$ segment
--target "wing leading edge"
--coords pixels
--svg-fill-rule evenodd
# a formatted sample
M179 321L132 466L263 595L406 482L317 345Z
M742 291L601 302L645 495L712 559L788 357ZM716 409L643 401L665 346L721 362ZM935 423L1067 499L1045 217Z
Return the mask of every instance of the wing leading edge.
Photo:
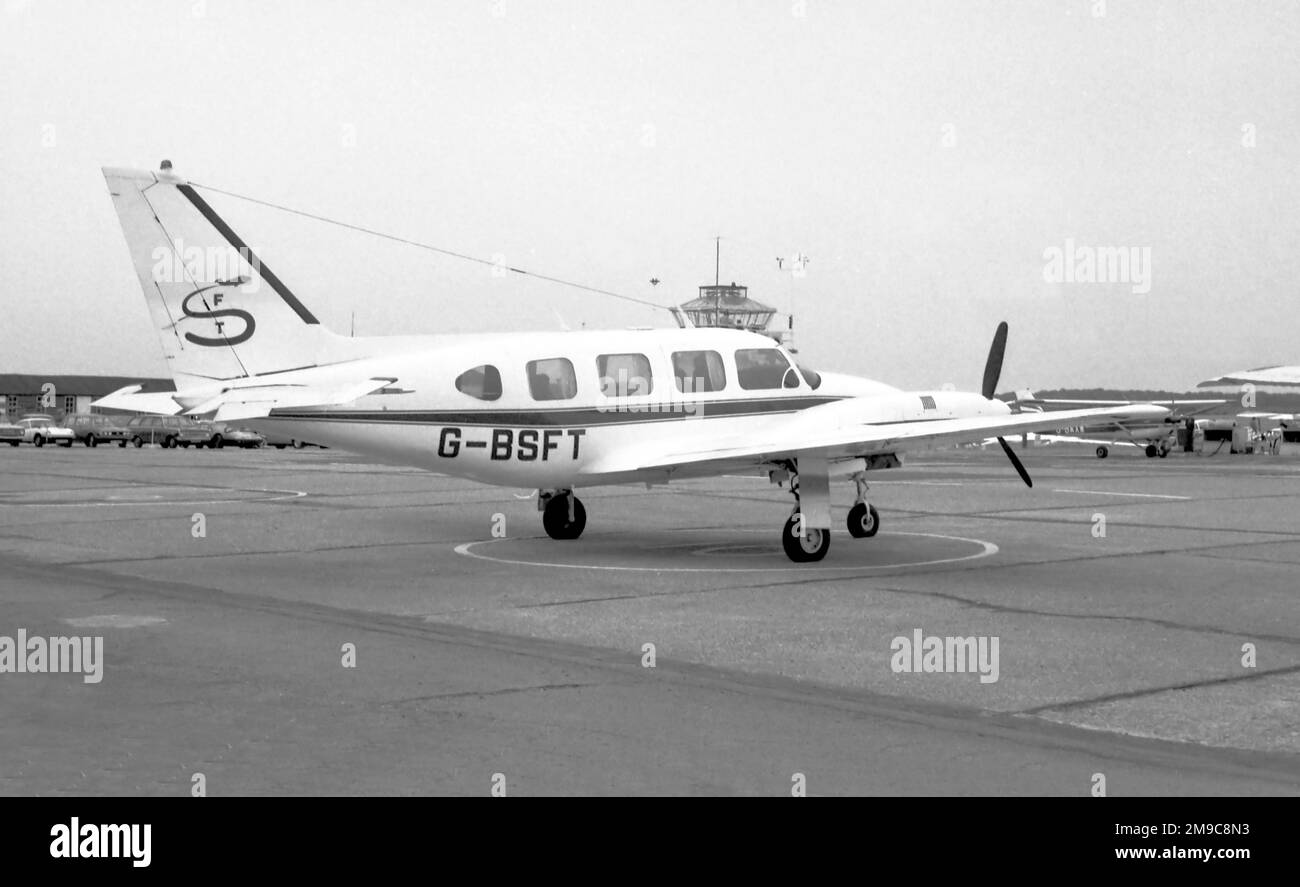
M1050 413L1008 413L991 416L857 424L833 428L820 421L817 413L843 404L814 407L769 425L765 432L747 435L745 441L722 442L709 448L663 448L657 453L644 448L600 461L599 471L613 472L667 470L687 465L699 467L716 461L719 465L733 465L738 462L765 463L812 454L832 460L921 449L949 444L981 441L1007 433L1054 430L1082 419L1124 421L1163 419L1170 411L1154 405L1129 405L1106 408L1057 411Z

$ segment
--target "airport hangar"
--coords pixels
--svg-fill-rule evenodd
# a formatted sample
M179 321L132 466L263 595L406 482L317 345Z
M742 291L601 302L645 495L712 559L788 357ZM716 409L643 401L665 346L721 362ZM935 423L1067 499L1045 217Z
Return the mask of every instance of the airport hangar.
M109 409L91 408L92 401L128 385L142 384L146 392L175 390L171 379L147 379L119 376L64 374L34 374L0 373L0 420L13 421L31 413L47 413L59 418L76 413L94 413L114 414L122 411Z

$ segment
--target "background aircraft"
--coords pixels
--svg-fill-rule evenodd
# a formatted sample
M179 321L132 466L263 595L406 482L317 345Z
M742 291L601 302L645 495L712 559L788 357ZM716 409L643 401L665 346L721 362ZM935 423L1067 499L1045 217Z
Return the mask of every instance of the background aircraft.
M1036 435L1039 440L1050 443L1069 443L1095 445L1097 458L1107 458L1110 446L1131 446L1143 450L1147 457L1166 457L1176 444L1178 427L1188 427L1188 419L1228 402L1223 399L1148 401L1049 399L1036 398L1032 391L1017 392L1015 402L1022 411L1035 411L1049 414L1056 411L1092 407L1122 406L1143 403L1165 408L1165 416L1143 420L1135 419L1060 427L1053 433Z

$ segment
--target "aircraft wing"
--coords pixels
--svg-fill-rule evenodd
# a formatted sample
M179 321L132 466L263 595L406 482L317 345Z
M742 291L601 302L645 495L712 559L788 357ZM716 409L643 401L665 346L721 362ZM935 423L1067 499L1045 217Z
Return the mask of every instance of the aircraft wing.
M685 465L760 463L806 456L835 460L929 448L938 446L979 441L1002 434L1031 431L1049 431L1084 419L1117 421L1158 420L1169 414L1165 409L1147 404L1042 413L1001 414L982 417L882 423L854 422L854 401L843 401L814 407L773 421L765 429L703 447L669 443L656 451L643 448L601 460L599 471L669 470Z
M1198 415L1228 402L1224 399L1185 399L1141 401L1050 399L1031 398L1016 401L1023 408L1035 408L1043 406L1070 408L1101 407L1146 404L1163 407L1180 417Z
M1113 446L1123 446L1140 447L1145 445L1132 441L1113 439L1089 438L1067 435L1045 434L1039 434L1036 439L1049 443L1062 443Z
M1300 366L1275 366L1239 371L1198 383L1197 388L1223 387L1248 383L1258 385L1300 387Z

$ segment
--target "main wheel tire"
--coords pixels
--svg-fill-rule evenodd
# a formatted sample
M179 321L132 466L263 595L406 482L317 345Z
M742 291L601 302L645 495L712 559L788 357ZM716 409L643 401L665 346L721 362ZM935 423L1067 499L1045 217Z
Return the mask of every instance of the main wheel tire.
M1105 446L1098 446L1096 449L1096 455L1098 459L1103 459L1107 458L1108 454L1108 448Z
M86 437L84 442L87 447L93 448L97 446L98 442L94 434L90 432Z
M784 551L789 559L797 563L819 562L825 555L830 545L830 534L828 530L808 528L806 536L800 533L801 524L800 512L796 510L787 519L782 531L782 540Z
M44 437L38 434L34 436L33 440L33 444L37 447L43 447L45 442Z
M568 497L561 495L551 496L543 512L543 527L551 538L559 540L569 540L579 538L585 528L586 518L585 509L580 500L573 496L573 519L569 520L569 506Z
M847 520L847 524L850 535L856 538L868 538L877 534L879 527L879 515L875 508L866 503L857 503L850 510Z
M1145 455L1149 458L1153 458L1157 456L1157 449L1155 445L1148 445L1145 449Z

